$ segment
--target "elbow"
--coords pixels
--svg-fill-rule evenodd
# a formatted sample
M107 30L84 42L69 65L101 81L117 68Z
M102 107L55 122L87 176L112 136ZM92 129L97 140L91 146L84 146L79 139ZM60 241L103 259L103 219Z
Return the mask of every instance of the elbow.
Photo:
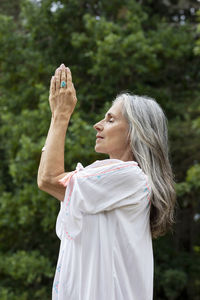
M55 185L54 179L55 178L47 175L38 175L37 180L37 184L39 189L43 191L47 191L48 189L54 185Z
M40 176L38 176L37 179L37 184L39 189L44 191L46 186L48 185L48 179Z
M37 184L39 189L42 190L44 189L44 183L41 179L37 179Z
M44 185L42 181L41 180L37 180L37 184L39 189L42 190L43 190L43 185Z

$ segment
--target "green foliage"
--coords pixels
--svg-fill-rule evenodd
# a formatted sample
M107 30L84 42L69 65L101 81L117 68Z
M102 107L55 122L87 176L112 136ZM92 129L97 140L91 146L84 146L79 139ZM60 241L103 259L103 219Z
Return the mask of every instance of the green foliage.
M1 255L1 271L5 274L9 275L10 276L15 280L20 280L26 286L32 283L34 283L41 282L42 278L42 276L51 277L52 275L50 263L48 259L40 255L42 254L37 251L33 251L30 253L28 253L24 251L18 251L18 252L14 254L9 257L3 258Z
M200 40L199 38L196 42L196 45L194 49L194 53L197 55L200 55ZM197 28L197 32L199 35L200 31L200 24L198 24ZM200 21L200 9L197 13L197 16Z
M183 271L177 270L169 269L165 271L162 277L163 285L165 293L167 297L167 299L172 300L177 299L178 295L179 296L186 285L187 281L187 276Z
M55 234L55 223L60 204L53 198L38 190L36 179L41 150L44 144L51 118L48 100L48 91L51 76L57 66L63 62L71 68L75 87L77 91L78 103L71 119L67 134L65 149L65 170L73 170L78 162L88 165L97 159L106 158L94 151L95 131L91 126L101 119L117 94L122 91L130 91L137 94L145 94L156 98L163 108L169 120L169 131L171 160L175 176L178 204L176 222L173 235L164 237L154 242L155 261L155 299L199 300L200 284L198 277L200 272L199 231L200 154L199 150L200 132L200 91L199 30L198 19L190 8L198 9L194 1L166 1L102 0L97 2L80 0L58 1L47 0L37 1L24 0L0 2L0 149L0 300L50 299L51 288L58 252L59 242ZM184 14L185 22L181 22Z
M41 287L47 282L47 279L52 277L53 273L53 269L48 258L41 255L40 251L32 251L30 252L21 250L6 256L6 257L2 254L0 254L0 260L1 278L2 276L1 283L10 283L8 288L2 288L0 291L0 299L21 299L28 300L31 293L34 293L34 299L41 299L40 297L45 297L44 299L48 299L45 296L46 295L48 288ZM16 292L14 294L12 290ZM29 294L27 291L28 288Z
M186 180L192 187L193 188L199 189L200 187L200 164L197 164L193 166L188 170Z

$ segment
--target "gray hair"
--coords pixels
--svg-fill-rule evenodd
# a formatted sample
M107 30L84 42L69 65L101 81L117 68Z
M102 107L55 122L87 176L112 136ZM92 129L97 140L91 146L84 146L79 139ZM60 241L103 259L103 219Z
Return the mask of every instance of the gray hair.
M145 96L139 96L128 93L120 93L113 102L114 103L120 101L122 104L122 113L129 125L129 132L128 137L133 155L134 158L138 163L143 172L148 176L152 190L151 201L151 207L150 220L152 236L155 238L164 234L171 227L174 222L174 209L176 198L172 169L169 161L168 148L168 138L167 119L160 105L152 98Z

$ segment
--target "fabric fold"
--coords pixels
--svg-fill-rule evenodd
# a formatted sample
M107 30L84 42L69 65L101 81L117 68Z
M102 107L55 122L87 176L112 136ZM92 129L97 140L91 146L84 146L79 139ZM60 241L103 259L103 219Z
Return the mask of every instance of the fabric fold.
M81 232L82 226L82 219L84 214L96 214L103 211L108 211L128 205L134 205L136 210L139 205L141 205L145 192L147 196L146 206L148 205L150 197L150 188L147 181L147 177L138 166L137 162L131 161L127 162L123 162L119 160L106 160L99 163L98 161L86 168L83 167L81 163L78 163L75 171L71 172L64 177L61 181L64 186L67 186L64 200L61 204L60 212L57 221L56 229L58 237L61 237L63 231L66 238L69 239L73 239Z
M52 300L94 300L131 300L135 299L148 300L153 300L153 252L150 225L150 200L151 190L148 179L136 162L132 161L125 162L117 159L106 159L108 160L97 161L85 167L78 163L75 170L67 174L61 182L66 186L64 201L62 201L56 224L56 232L61 241L58 259L52 289Z

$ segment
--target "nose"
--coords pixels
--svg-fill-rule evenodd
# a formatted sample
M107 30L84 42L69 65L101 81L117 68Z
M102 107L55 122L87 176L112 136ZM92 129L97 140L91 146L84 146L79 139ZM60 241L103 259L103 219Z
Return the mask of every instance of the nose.
M94 126L92 127L98 131L102 131L103 130L103 126L101 122L101 121L93 125Z

